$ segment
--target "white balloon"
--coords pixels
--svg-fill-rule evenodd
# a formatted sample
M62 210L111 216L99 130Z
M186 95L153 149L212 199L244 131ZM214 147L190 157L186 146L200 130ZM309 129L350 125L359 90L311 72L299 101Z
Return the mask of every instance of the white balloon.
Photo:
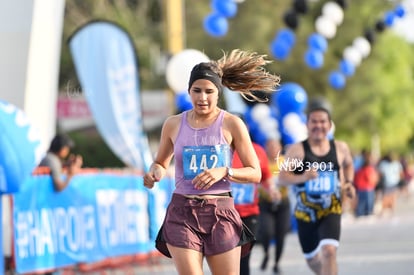
M338 26L343 23L344 13L340 5L336 3L331 1L324 4L322 11L323 16L325 16L329 18Z
M271 133L278 130L278 122L274 117L268 116L267 118L263 118L263 119L259 121L259 127L266 135L267 136Z
M306 125L303 122L292 134L292 136L294 140L294 142L299 142L304 140L308 137L308 133Z
M254 121L259 122L264 119L269 117L270 115L270 109L268 105L263 103L259 103L261 104L255 104L251 111L251 115Z
M282 120L283 126L284 129L289 133L294 131L294 129L298 127L302 122L300 117L297 113L291 112L285 115Z
M192 68L196 65L202 62L208 62L209 58L203 53L197 50L193 49L186 49L174 55L168 62L166 68L166 80L171 89L176 93L180 93L187 92L188 88L188 83L190 76Z
M360 52L354 47L353 46L349 46L345 48L343 54L343 58L347 60L352 63L355 67L358 67L360 64L362 60L362 56Z
M305 140L308 136L306 124L301 120L300 116L296 113L291 112L285 115L282 120L283 126L287 134L288 134L293 138L294 142Z
M267 134L267 138L270 140L280 140L281 138L279 131L275 131L271 132Z
M336 34L336 28L337 30L335 23L328 17L324 15L318 17L315 22L315 28L317 32L326 38L329 39L333 38Z
M357 49L361 54L363 58L365 58L370 54L371 50L371 45L367 39L363 37L358 37L354 39L353 43L353 47Z

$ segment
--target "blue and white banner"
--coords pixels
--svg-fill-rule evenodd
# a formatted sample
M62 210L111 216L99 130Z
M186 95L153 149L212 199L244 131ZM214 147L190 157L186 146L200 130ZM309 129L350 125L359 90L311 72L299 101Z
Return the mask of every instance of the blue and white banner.
M73 178L70 185L65 189L58 193L54 191L50 176L32 176L23 183L19 192L14 195L13 206L13 218L15 258L18 273L24 273L68 266L80 263L90 263L100 261L111 257L149 253L154 250L154 235L161 225L173 188L173 179L165 178L157 184L157 188L150 193L143 185L142 176L117 174L98 173L79 175Z
M137 59L132 41L128 34L118 26L112 23L104 21L95 21L85 25L75 32L69 41L69 45L78 77L87 101L100 133L105 141L114 153L127 165L140 169L147 170L152 159L143 130Z

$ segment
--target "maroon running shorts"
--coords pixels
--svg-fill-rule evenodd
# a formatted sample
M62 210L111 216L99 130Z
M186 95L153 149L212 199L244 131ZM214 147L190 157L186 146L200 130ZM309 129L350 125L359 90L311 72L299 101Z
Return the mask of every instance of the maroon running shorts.
M166 217L162 226L159 231L156 241L156 248L164 255L171 258L171 256L166 245L167 243L173 246L192 249L200 252L207 256L223 253L232 249L238 246L242 246L242 257L246 256L251 250L255 242L255 237L251 231L243 224L239 215L234 206L234 201L232 197L224 197L207 199L189 198L179 194L173 194L171 201L167 209Z

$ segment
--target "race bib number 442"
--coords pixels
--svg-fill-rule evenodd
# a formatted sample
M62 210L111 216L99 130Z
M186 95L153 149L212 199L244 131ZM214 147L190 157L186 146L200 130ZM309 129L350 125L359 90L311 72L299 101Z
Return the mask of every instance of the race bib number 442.
M193 179L197 175L205 170L214 168L219 167L224 167L231 166L231 157L230 146L223 144L225 145L203 146L184 146L183 151L183 163L184 179Z

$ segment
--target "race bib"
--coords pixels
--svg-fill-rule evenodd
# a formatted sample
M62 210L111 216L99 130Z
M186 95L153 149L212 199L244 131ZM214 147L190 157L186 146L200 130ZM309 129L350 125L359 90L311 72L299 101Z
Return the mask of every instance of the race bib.
M337 171L318 171L318 177L314 179L308 180L305 184L306 193L310 195L315 195L330 194L335 193L338 183Z
M255 184L251 183L247 184L231 183L232 194L234 199L234 202L236 205L241 204L251 204L254 202L255 196Z
M220 145L207 146L184 146L183 151L183 170L185 179L192 179L200 173L208 169L219 167L224 167L231 166L231 156L230 147L225 144Z

